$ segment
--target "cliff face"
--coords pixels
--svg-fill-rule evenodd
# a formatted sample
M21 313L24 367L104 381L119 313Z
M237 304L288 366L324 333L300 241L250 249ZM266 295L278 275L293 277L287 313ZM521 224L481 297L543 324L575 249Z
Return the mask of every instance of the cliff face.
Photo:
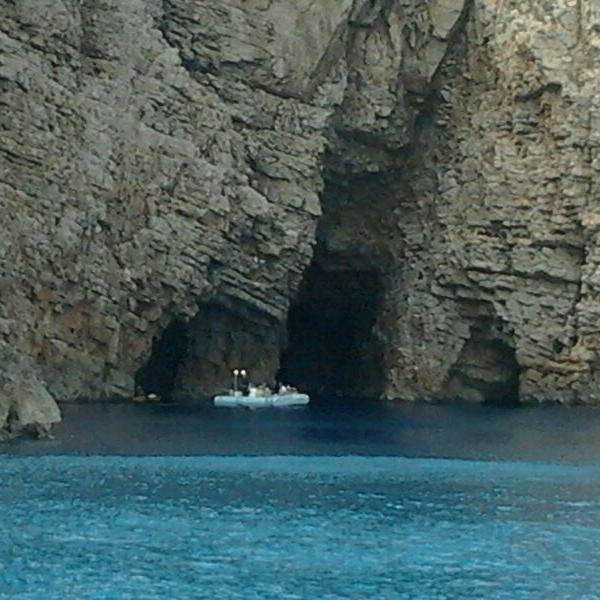
M16 430L31 423L50 423L60 417L53 401L131 395L136 383L186 394L209 394L228 383L230 368L244 365L258 378L274 378L286 340L286 318L308 268L326 274L315 287L321 290L329 277L377 279L379 303L364 341L365 357L380 357L379 393L398 398L449 397L485 400L519 394L522 399L595 402L598 340L594 322L598 214L594 180L596 141L598 18L592 2L513 3L485 0L470 7L458 0L301 0L223 0L216 2L189 0L17 0L0 6L0 201L2 205L0 296L0 420Z
M598 82L600 14L594 2L567 3L475 2L465 33L440 71L435 102L421 133L416 153L408 162L405 178L409 188L394 211L403 237L404 260L395 264L392 287L397 291L388 296L387 314L381 323L395 323L388 345L388 394L417 397L426 393L492 400L512 394L513 400L597 403L599 399L598 273L600 212L598 206L598 157L600 101Z

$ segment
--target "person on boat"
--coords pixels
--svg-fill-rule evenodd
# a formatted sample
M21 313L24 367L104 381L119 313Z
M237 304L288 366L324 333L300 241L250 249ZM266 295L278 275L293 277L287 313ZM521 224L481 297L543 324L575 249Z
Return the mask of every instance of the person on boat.
M260 392L260 396L267 397L272 395L272 391L268 383L264 382L262 383L261 383L259 387Z
M240 370L239 388L241 391L243 396L248 396L250 388L250 381L246 370L244 369Z

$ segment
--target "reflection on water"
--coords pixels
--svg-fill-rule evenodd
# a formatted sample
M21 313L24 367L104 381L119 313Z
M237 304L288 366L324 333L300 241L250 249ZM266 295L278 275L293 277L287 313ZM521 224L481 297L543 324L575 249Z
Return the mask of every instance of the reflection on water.
M57 457L0 458L4 482L0 490L0 524L5 540L0 546L0 598L40 599L53 598L225 598L229 599L500 598L594 598L600 583L600 467L525 463L365 457Z
M458 406L402 405L371 402L340 401L312 404L307 408L250 410L244 409L217 409L208 406L176 405L86 404L64 406L64 422L56 428L56 440L47 442L20 441L7 447L10 454L66 454L203 455L259 455L280 454L303 455L354 455L463 458L481 460L515 460L594 463L600 461L600 410L591 408L537 407L504 408Z

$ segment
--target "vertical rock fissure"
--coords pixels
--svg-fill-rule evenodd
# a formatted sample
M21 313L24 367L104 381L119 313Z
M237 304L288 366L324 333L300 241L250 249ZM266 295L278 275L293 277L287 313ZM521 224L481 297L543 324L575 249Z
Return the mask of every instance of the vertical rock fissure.
M369 323L367 338L372 339L376 352L365 352L361 366L353 371L374 373L365 385L344 383L342 366L334 367L335 359L316 369L322 377L321 387L334 391L361 393L377 396L387 395L388 381L403 357L392 352L394 333L400 319L391 309L397 294L410 295L411 289L399 289L398 280L413 267L406 263L406 245L425 240L425 223L419 231L415 208L422 201L410 182L410 165L422 145L440 104L444 99L439 76L442 66L460 42L472 7L471 1L399 8L391 2L381 1L364 5L351 16L346 46L346 85L343 98L331 118L324 164L323 214L319 222L313 268L328 272L329 279L323 277L323 285L331 285L334 277L361 278L363 273L373 273L378 283L378 291L360 307L355 306L355 319ZM284 356L284 368L294 355L297 361L303 362L294 348L294 321L301 313L310 314L318 304L315 290L309 301L305 297L301 297L290 318L290 348ZM344 356L348 365L357 364L351 356ZM326 340L340 338L330 333ZM410 276L402 286L410 286ZM306 343L319 344L318 338ZM307 281L315 276L308 272ZM338 308L342 312L340 294Z

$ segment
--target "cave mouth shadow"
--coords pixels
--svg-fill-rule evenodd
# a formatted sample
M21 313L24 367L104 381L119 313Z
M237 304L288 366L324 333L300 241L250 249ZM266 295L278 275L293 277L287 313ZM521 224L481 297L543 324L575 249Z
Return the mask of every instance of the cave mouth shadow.
M254 382L271 382L277 368L281 344L281 328L279 322L269 317L238 306L227 305L223 302L208 302L200 305L194 317L188 320L175 317L167 327L153 339L150 355L147 361L135 374L135 387L146 393L155 393L165 399L184 402L205 401L232 388L232 370L237 367L246 369Z
M149 360L135 373L135 390L141 389L144 393L153 393L167 399L171 398L174 392L178 371L188 349L188 333L189 325L181 319L174 319L161 334L153 339L151 354Z
M383 297L383 285L380 273L374 270L360 269L327 269L313 263L306 273L297 300L290 309L287 325L287 344L281 356L278 380L294 385L318 399L378 398L383 391L383 347L374 330Z
M471 328L471 336L463 348L456 363L450 371L448 388L450 399L463 400L471 400L484 405L511 407L520 406L520 369L512 339L501 332L502 326L490 319Z
M520 367L516 358L515 348L503 341L499 340L493 340L487 343L492 347L498 363L503 369L505 374L496 381L488 383L484 390L485 405L491 405L512 407L521 405L520 396Z

